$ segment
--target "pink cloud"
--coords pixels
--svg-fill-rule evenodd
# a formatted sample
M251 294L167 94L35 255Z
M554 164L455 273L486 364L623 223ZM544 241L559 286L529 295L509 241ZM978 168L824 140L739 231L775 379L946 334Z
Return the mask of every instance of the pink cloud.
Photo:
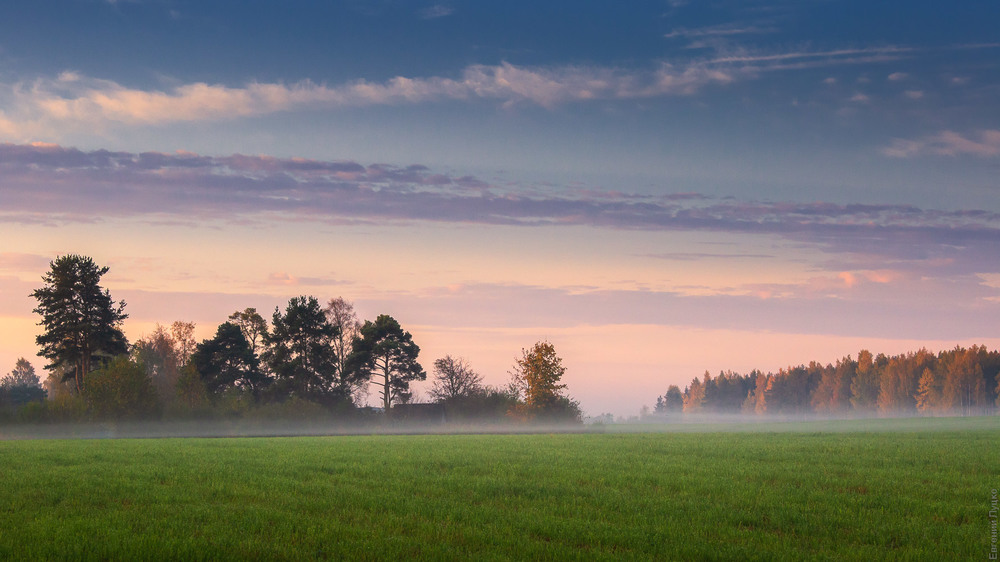
M868 270L890 262L897 270L903 263L926 264L942 259L951 273L984 273L1000 264L1000 214L979 210L929 210L907 205L880 205L741 201L686 194L658 197L599 190L579 189L560 193L534 186L495 187L475 178L437 173L421 165L400 166L243 155L212 157L188 153L134 153L9 144L0 146L0 172L5 182L0 194L0 221L26 223L106 220L135 216L151 222L296 220L338 223L437 222L533 227L565 225L652 231L705 231L774 236L807 244L849 263L830 268L842 271ZM709 256L664 254L671 259L701 259ZM311 285L330 284L338 280L314 278Z
M0 270L15 271L43 272L47 270L54 256L46 256L26 253L8 252L0 252Z
M697 62L680 68L665 63L651 71L630 71L604 67L582 67L530 68L504 62L499 65L472 65L464 69L458 78L435 77L415 78L398 76L378 84L362 80L335 86L305 81L292 84L274 83L252 83L239 87L202 83L185 84L164 91L129 88L113 81L87 77L66 71L54 79L39 78L30 84L19 83L9 87L14 102L7 113L0 113L0 134L10 138L20 138L34 131L56 131L61 126L73 125L90 127L118 123L141 125L186 121L207 121L233 119L313 107L346 107L415 104L446 100L496 99L505 105L523 102L549 107L559 104L597 99L627 99L692 94L709 85L730 83L737 78L737 70Z
M982 130L975 134L965 135L952 131L944 131L938 134L914 140L894 139L890 145L882 150L883 154L891 157L908 158L925 154L951 156L970 155L985 158L991 158L1000 156L1000 130Z

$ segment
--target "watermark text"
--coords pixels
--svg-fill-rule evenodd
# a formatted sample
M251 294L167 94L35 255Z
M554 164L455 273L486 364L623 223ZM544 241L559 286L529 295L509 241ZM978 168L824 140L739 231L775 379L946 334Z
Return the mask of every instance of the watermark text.
M988 557L991 560L998 560L998 515L1000 515L1000 507L998 507L998 493L997 489L992 489L991 494L989 514L990 542L990 549Z

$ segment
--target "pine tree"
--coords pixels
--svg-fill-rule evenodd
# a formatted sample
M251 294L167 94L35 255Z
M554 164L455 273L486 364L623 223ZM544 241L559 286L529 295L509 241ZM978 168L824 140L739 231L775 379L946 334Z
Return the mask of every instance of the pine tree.
M379 387L385 413L389 415L393 403L404 403L409 401L412 396L408 385L413 380L426 380L426 373L416 360L420 349L412 340L411 334L403 330L397 321L390 316L382 314L374 322L368 321L362 326L360 337L355 337L352 344L352 352L347 364L353 380L368 380L373 377L382 379L372 383Z
M36 343L42 348L38 354L50 360L47 370L64 372L64 380L73 380L77 394L84 391L86 375L112 358L128 351L127 341L121 329L121 325L128 315L124 313L125 301L113 302L109 291L99 286L101 278L110 268L97 266L91 258L77 255L65 255L51 262L51 270L42 278L46 285L31 294L39 303L33 312L41 314L44 333L36 337Z

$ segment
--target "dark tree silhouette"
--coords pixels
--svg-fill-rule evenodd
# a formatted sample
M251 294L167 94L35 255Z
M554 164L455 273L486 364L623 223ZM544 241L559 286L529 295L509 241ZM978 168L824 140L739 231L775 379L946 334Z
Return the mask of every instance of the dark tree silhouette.
M438 359L434 363L434 383L430 391L431 396L438 401L445 401L470 396L482 390L482 383L483 377L474 371L465 359L448 356Z
M34 312L41 315L44 332L35 339L41 349L39 355L49 359L47 370L64 372L63 380L74 380L77 393L84 392L86 374L117 355L128 353L128 343L120 327L126 318L124 301L115 304L108 290L99 286L101 278L110 268L97 266L91 258L77 255L65 255L50 263L51 269L43 278L45 285L31 294L39 302Z
M190 362L199 374L207 392L216 395L233 388L239 388L249 391L256 397L269 381L260 369L259 362L239 326L226 322L219 326L214 337L197 345ZM190 385L189 381L184 384Z
M348 362L348 368L352 375L360 380L375 378L380 379L372 383L379 387L379 392L386 415L390 413L392 404L398 402L408 402L412 395L408 387L411 381L426 379L426 373L417 361L419 348L412 340L411 334L403 330L397 321L389 315L379 315L375 322L366 321L361 330L361 335L353 340L352 353Z
M332 342L339 330L330 324L316 297L301 296L290 299L284 313L276 308L272 320L272 331L263 338L267 348L261 356L275 378L275 383L272 390L276 397L296 397L306 400L324 403L330 403L350 398L349 389L342 386L337 376L337 358Z

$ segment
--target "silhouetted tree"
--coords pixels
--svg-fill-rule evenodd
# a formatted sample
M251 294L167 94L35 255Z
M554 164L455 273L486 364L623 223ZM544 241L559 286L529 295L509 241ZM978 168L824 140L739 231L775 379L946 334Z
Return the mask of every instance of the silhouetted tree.
M508 390L488 386L484 386L471 393L444 400L442 403L446 405L449 421L484 422L499 423L507 419L509 412L517 409L518 401L517 397Z
M11 372L0 379L0 405L4 405L17 407L30 402L42 401L46 398L46 394L36 373L34 368L29 361L22 357L17 360L14 368Z
M754 388L757 375L755 370L748 377L730 371L721 373L712 380L706 371L704 386L704 398L701 408L707 411L722 413L735 413L740 411L750 391Z
M229 321L239 327L250 347L253 354L259 358L263 341L268 333L268 326L266 320L257 312L256 308L246 308L245 310L232 313L229 317Z
M337 357L331 342L338 332L336 327L330 324L316 297L301 296L290 299L284 313L276 308L273 315L271 332L264 338L267 348L262 357L275 377L275 383L271 390L275 397L294 396L305 400L328 404L350 399L350 389L344 387L337 375Z
M33 312L40 314L44 333L35 338L41 349L38 354L50 360L45 369L64 372L64 380L73 379L78 394L84 389L86 375L97 366L115 356L128 352L127 340L119 327L128 316L124 312L125 302L114 303L108 291L100 286L100 279L110 268L97 266L91 258L77 255L65 255L51 262L51 270L42 277L45 285L31 293L38 303Z
M29 386L41 388L40 380L32 364L26 358L22 357L17 359L14 369L11 372L0 379L0 385L5 386Z
M214 396L218 396L231 389L238 389L246 391L256 397L269 381L260 368L259 363L243 333L237 325L227 322L219 326L214 337L197 345L191 357L190 363L198 374L206 392ZM184 393L186 404L197 405L199 390L198 385L187 372L187 378L178 380L178 392Z
M378 387L384 410L389 416L393 403L409 401L412 395L409 389L409 382L417 380L426 380L426 373L417 361L419 347L412 340L411 334L403 330L397 321L389 315L379 315L374 322L366 321L362 327L360 337L355 337L352 344L352 352L348 361L348 370L353 378L360 380L381 379L372 383Z
M677 385L670 385L664 395L657 398L657 402L653 412L660 414L679 413L683 410L683 394Z
M329 301L324 309L328 322L337 329L337 333L332 339L331 344L337 357L336 364L336 369L338 380L338 386L347 389L355 403L360 403L367 394L368 378L360 378L352 375L348 365L348 358L351 354L354 338L360 337L362 325L355 312L353 304L341 297L338 297Z
M430 392L431 397L438 401L444 401L474 394L482 390L482 376L475 372L464 359L448 355L443 358L437 359L434 363L434 382Z

